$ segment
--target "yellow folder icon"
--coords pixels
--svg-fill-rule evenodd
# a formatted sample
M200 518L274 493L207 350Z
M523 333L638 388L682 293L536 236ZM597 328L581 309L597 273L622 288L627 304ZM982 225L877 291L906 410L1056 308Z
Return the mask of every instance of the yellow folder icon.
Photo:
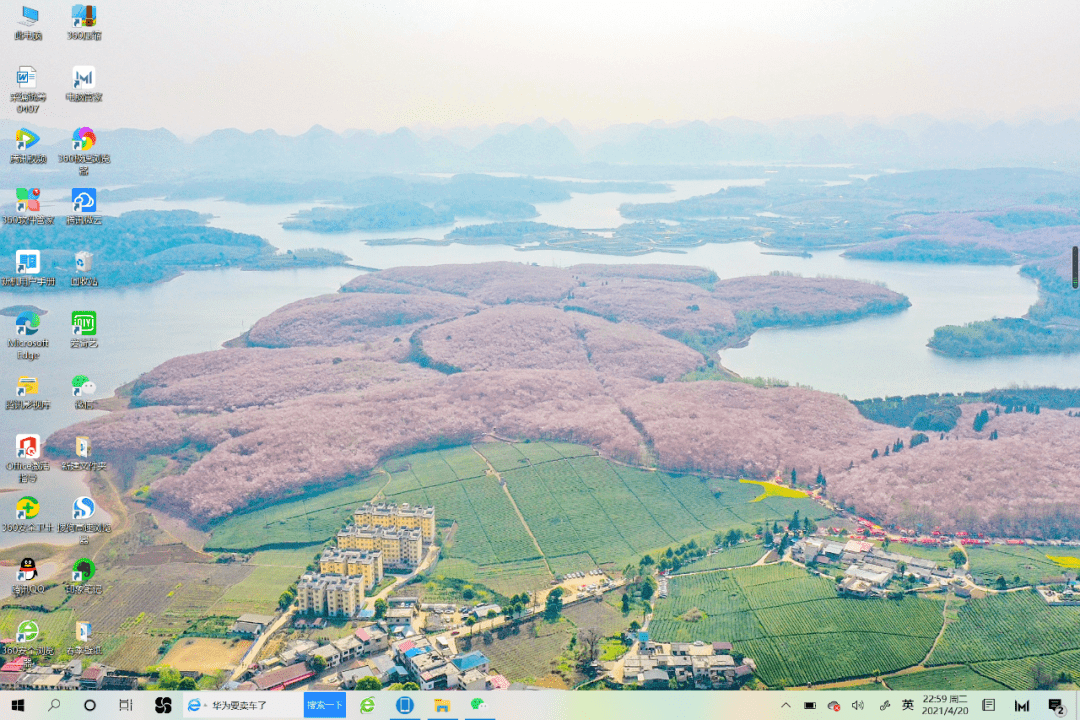
M17 385L17 395L20 396L32 394L38 394L38 382L37 378L29 377L19 377Z

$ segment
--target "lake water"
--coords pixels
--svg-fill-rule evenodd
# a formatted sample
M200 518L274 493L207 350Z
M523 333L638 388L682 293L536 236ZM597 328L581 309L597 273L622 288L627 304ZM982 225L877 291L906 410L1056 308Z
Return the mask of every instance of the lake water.
M848 260L837 251L816 252L812 258L765 255L754 243L710 244L675 253L622 257L547 250L523 251L503 246L367 246L364 241L376 235L360 233L329 235L283 230L279 223L308 204L260 206L205 200L172 202L144 201L114 205L109 213L139 208L193 210L215 214L214 226L261 235L279 248L326 247L348 253L358 264L374 267L511 260L558 266L580 263L667 263L705 266L725 278L782 271L880 281L911 298L912 308L897 314L826 327L765 330L754 335L747 347L722 351L722 363L743 375L774 377L857 399L892 394L977 390L1016 385L1080 386L1080 357L1059 355L982 359L953 359L937 356L924 346L938 325L1023 314L1037 298L1036 286L1009 267L945 266ZM0 423L4 436L30 432L43 435L100 413L75 410L69 387L72 375L85 374L96 383L100 399L170 357L211 350L248 329L255 320L296 299L332 292L358 273L351 268L329 268L270 272L223 270L189 273L166 283L140 288L65 291L46 295L0 291L0 306L31 302L49 310L37 337L50 339L53 345L37 361L8 364L10 385L18 374L38 377L41 399L50 399L54 408L46 412L2 413ZM668 201L713 192L725 186L761 181L714 181L671 182L675 192L655 195L577 194L568 202L538 205L538 221L589 229L619 225L618 206L624 202ZM67 347L71 310L96 309L99 321L99 350L76 350ZM401 236L439 238L450 229L445 227L397 233ZM11 488L13 480L7 472L0 488ZM13 320L3 317L13 338Z
M208 200L175 202L141 201L109 208L111 213L134 209L188 209L214 214L214 226L260 235L281 249L325 247L347 253L356 263L374 268L506 260L564 267L579 263L664 263L703 266L726 278L780 271L878 281L910 297L912 307L900 313L833 326L758 331L744 348L723 350L722 364L743 375L773 377L858 399L893 394L979 390L1016 385L1080 386L1080 356L1038 356L980 359L950 359L933 354L925 345L936 326L1023 314L1037 298L1036 286L1011 267L946 266L849 260L836 250L816 253L810 258L766 255L754 243L710 244L680 252L624 257L546 250L523 251L503 246L366 246L365 239L387 236L441 238L452 226L395 233L326 235L283 230L279 223L308 204L256 206ZM0 307L29 302L49 311L36 338L48 338L52 345L37 361L5 361L12 398L17 375L39 378L39 399L50 399L53 409L43 412L6 412L0 415L0 432L9 446L5 462L15 457L11 439L17 433L37 433L44 438L56 430L102 413L75 410L70 388L73 374L86 374L97 386L96 398L110 397L114 390L171 357L216 349L276 308L298 299L334 292L359 271L347 267L266 272L219 270L188 273L166 283L139 288L64 291L47 295L0 291ZM760 181L675 181L673 192L659 195L578 194L565 203L538 204L538 221L587 229L612 228L622 221L616 208L624 202L663 202L714 192L726 186ZM0 482L0 523L14 520L14 502L25 493L47 500L39 517L46 523L70 519L71 501L88 491L80 473L53 472L42 474L37 486L19 486L17 474L8 471ZM68 347L71 310L92 309L98 313L100 349L78 350ZM12 547L27 538L0 533L0 547ZM61 545L76 542L75 536L35 537ZM10 337L14 337L12 318L4 318ZM6 583L7 568L0 570L0 583Z
M167 282L145 287L114 289L78 289L46 294L0 292L0 307L29 302L48 311L34 340L48 338L51 347L40 351L40 360L4 362L11 373L36 377L40 384L37 398L51 401L51 410L0 413L0 428L5 434L32 433L45 436L60 428L103 413L75 409L71 388L72 376L83 373L98 386L93 398L109 398L115 389L172 357L217 349L225 341L244 333L255 321L279 307L301 298L337 291L343 283L356 276L357 271L346 267L262 272L248 272L232 269L187 273ZM98 320L98 349L70 349L70 315L73 310L95 310ZM2 316L7 337L14 337L14 319ZM13 359L16 351L5 348L6 358ZM14 396L14 377L9 377L10 395Z
M103 413L75 409L71 388L72 376L83 373L97 385L96 398L110 398L114 390L171 357L216 349L221 343L244 332L259 318L293 300L336 291L340 285L356 275L356 270L340 268L274 272L210 271L185 274L167 283L138 288L65 291L47 294L0 292L0 307L29 302L49 311L42 319L42 328L32 339L49 338L51 347L38 351L42 357L36 361L15 360L16 351L5 347L4 380L8 385L7 397L14 397L17 376L37 377L40 386L37 399L50 400L51 410L10 412L0 413L0 436L7 449L1 456L5 464L13 460L15 434L39 434L43 439L56 430ZM14 522L16 500L28 493L43 503L36 523L71 521L73 499L89 493L80 473L60 471L54 461L52 472L40 473L36 485L19 485L17 472L5 471L0 480L0 523ZM71 310L97 311L99 349L73 349L69 347ZM65 546L77 542L76 534L34 536L33 540ZM26 542L28 536L0 532L0 549ZM4 337L14 337L14 318L0 317L6 327ZM99 508L93 518L108 523L109 515Z
M18 476L5 471L5 480L0 491L0 523L16 523L15 506L20 498L29 495L40 502L40 513L31 521L36 525L51 523L54 528L61 522L72 523L74 501L79 497L92 496L86 481L86 473L61 471L56 463L50 472L38 474L38 482L30 484L18 484ZM42 543L60 546L77 545L80 536L75 533L18 533L2 532L0 536L0 548L10 548L26 543ZM110 523L113 517L98 504L90 521L97 523ZM10 583L4 583L4 568L0 568L0 599L4 596L4 588L10 588Z

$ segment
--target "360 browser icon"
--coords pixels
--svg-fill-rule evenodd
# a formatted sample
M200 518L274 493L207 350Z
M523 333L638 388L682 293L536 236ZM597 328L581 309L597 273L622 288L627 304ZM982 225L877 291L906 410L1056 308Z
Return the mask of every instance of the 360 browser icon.
M85 152L91 149L96 141L96 135L92 129L88 127L81 127L73 132L72 141L72 148L74 152Z

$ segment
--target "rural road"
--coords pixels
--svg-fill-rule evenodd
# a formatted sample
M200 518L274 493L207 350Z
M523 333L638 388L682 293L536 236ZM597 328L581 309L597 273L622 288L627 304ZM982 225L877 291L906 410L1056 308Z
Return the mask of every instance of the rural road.
M295 611L295 606L291 606L288 610L276 619L255 641L231 676L229 680L238 680L254 662L262 648L271 637L290 621ZM374 596L367 599L371 603L380 598L385 600L394 589L410 580L433 564L439 555L440 548L434 544L428 547L428 551L420 565L409 574L397 577L393 583L389 585Z
M259 653L269 638L291 619L294 611L294 607L290 607L269 626L254 642L246 653L238 666L233 672L229 679L234 681L243 675L258 656Z
M499 615L494 618L481 620L472 626L460 631L459 635L455 636L450 632L441 633L432 637L445 639L456 651L456 641L464 637L473 637L486 631L491 631L505 624L526 620L532 617L538 617L542 615L547 596L553 588L547 588L535 594L529 609L526 614L510 619L503 615ZM591 593L575 592L573 599L564 600L563 608L586 602L596 602L597 598ZM613 592L627 584L626 579L619 579L601 593Z
M411 572L407 575L396 577L394 582L384 588L377 594L366 599L373 604L376 599L386 599L394 589L408 582L432 565L437 559L441 549L439 546L433 544L429 546L428 551L420 564Z

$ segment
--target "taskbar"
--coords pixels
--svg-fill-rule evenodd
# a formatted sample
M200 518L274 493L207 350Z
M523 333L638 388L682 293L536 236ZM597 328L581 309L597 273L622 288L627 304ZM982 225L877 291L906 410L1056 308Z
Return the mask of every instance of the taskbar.
M0 691L0 716L7 718L31 718L35 720L96 720L158 718L250 718L254 719L359 718L366 720L576 720L580 718L612 718L672 720L678 718L760 720L807 720L838 718L887 720L928 716L977 718L984 720L1023 718L1032 720L1077 718L1078 691L1032 691L1022 692L810 690L802 691L672 691L668 690L604 691L513 690L473 692L457 689L414 692L355 690L347 691L179 692L157 691Z

